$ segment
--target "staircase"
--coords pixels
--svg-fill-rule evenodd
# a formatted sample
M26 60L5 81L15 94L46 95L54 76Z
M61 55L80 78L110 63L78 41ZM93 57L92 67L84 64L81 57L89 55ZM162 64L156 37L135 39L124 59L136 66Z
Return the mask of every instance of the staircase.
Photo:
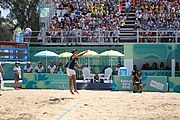
M126 43L135 42L137 41L136 32L134 29L135 19L136 21L135 13L135 9L131 9L131 12L130 10L128 17L127 15L127 19L124 27L123 25L120 29L120 41ZM124 15L126 15L125 12L125 4L123 4L123 10L120 12Z

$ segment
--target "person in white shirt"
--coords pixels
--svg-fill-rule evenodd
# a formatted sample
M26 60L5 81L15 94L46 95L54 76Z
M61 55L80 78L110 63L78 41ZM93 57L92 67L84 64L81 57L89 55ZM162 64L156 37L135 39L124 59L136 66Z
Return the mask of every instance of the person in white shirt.
M44 73L45 71L44 66L42 66L42 62L40 62L42 61L38 62L38 64L35 68L35 72L38 73Z
M131 2L127 0L126 0L125 5L125 12L127 17L129 14L129 12L131 8Z
M26 42L30 41L31 33L32 35L32 30L30 26L28 26L25 30L24 32L25 38L24 42Z
M24 73L32 73L33 69L30 62L26 62L28 63L24 66Z
M13 69L15 82L14 84L14 88L17 90L19 90L18 86L19 82L19 79L21 79L21 67L18 65L21 64L17 61L16 60L15 65Z
M25 35L26 35L30 36L32 32L32 30L30 26L29 26L25 29L25 33L24 31Z
M87 68L91 71L89 72L92 72L90 65L89 66L87 62L85 65L85 68Z
M55 66L54 61L50 61L50 65L48 65L48 73L54 74L55 72L56 74L56 64Z

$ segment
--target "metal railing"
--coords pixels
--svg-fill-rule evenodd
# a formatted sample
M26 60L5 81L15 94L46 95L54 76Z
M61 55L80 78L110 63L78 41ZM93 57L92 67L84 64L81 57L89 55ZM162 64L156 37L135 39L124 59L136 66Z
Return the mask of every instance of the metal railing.
M137 43L149 43L147 42L151 43L153 42L157 43L161 43L165 42L170 43L179 43L180 41L180 31L178 30L152 30L146 31L148 30L144 31L146 30L137 30Z
M51 31L33 31L31 35L28 36L26 35L21 36L21 41L26 42L30 42L30 44L34 44L51 45L114 45L132 43L180 43L180 31L176 30L177 31L171 30L165 30L157 31L153 30L147 31L140 30L134 31L104 31L102 30L94 31L80 30L76 29L78 30L66 31L61 30ZM18 36L15 37L17 42Z

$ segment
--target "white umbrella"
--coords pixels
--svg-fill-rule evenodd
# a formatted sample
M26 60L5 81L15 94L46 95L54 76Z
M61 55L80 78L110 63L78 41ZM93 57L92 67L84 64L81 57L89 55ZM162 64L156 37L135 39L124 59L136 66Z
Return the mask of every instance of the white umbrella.
M87 50L89 51L82 56L84 57L88 57L88 66L89 64L89 57L92 57L100 55L96 52L91 50ZM86 51L83 51L78 54L81 54L85 52Z
M111 57L111 69L112 67L112 57L120 57L125 56L123 54L117 51L111 50L107 50L109 51L105 51L100 54L100 56L107 56Z
M72 56L72 53L68 52L66 52L59 54L58 57L63 58L67 58Z
M36 57L46 57L46 73L47 71L47 57L58 57L58 54L55 53L51 51L46 50L44 51L39 52L34 55Z

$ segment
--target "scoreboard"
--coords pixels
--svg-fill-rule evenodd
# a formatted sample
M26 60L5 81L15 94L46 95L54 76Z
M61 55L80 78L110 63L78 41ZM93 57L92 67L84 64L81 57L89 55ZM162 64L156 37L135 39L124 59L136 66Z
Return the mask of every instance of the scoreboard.
M10 42L0 42L0 61L27 61L28 59L28 43L24 43Z

